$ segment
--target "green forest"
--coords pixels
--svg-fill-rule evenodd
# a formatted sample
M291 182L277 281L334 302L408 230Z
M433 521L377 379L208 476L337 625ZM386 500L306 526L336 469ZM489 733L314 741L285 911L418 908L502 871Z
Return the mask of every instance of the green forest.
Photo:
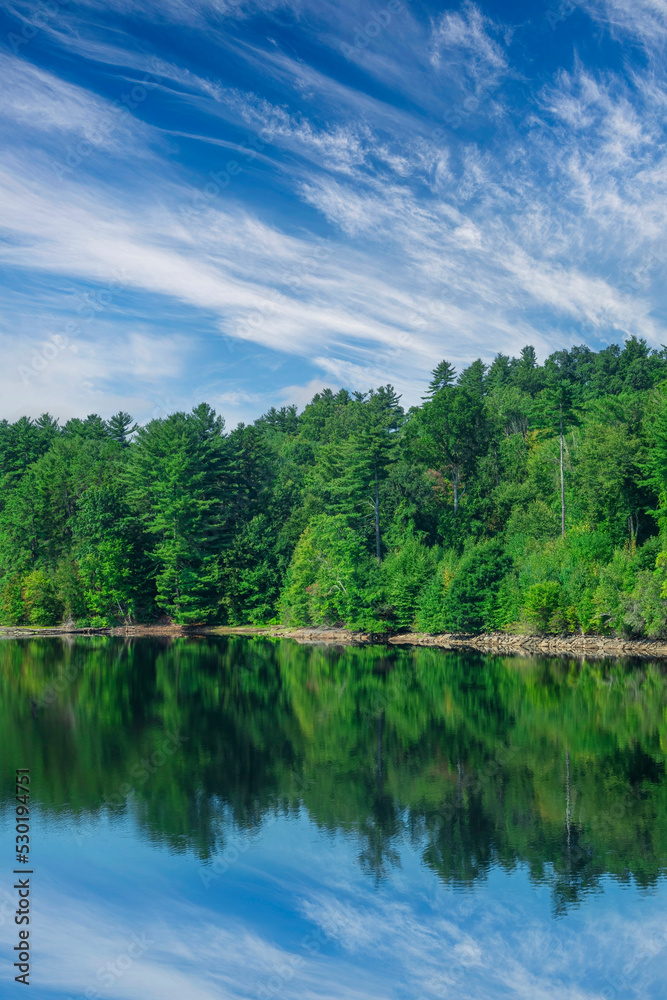
M323 390L299 414L296 407L273 408L253 423L226 430L223 418L205 403L137 427L128 413L59 422L50 416L0 423L0 625L49 626L65 622L94 628L126 623L334 625L380 633L416 630L429 633L494 631L663 637L667 632L667 347L656 351L635 337L597 352L583 346L555 352L540 365L530 345L514 359L500 353L489 366L479 359L458 373L445 359L435 368L420 405L405 409L391 384L362 392Z

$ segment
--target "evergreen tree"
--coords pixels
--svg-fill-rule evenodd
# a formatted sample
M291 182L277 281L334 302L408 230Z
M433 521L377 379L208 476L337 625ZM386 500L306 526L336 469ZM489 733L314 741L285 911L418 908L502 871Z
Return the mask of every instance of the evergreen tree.
M431 381L428 387L427 392L423 399L430 399L442 389L452 386L456 380L456 373L455 368L446 360L442 360L433 371Z
M494 359L489 368L486 377L486 387L489 392L495 389L501 389L511 382L512 374L512 364L509 356L499 353Z
M485 393L486 387L485 380L486 382L487 367L480 358L462 371L458 379L458 385L471 395L475 395L481 398Z
M154 562L158 605L178 622L200 621L218 618L222 601L219 552L227 544L229 517L235 492L233 469L227 452L222 419L203 403L189 414L177 413L162 420L154 420L138 431L127 469L128 500L147 533L155 539L149 554Z
M519 359L514 359L512 365L512 383L525 392L534 397L544 386L544 372L539 367L534 347L530 345L522 349Z
M351 454L353 475L363 487L372 489L372 504L374 523L376 561L379 567L382 559L380 512L380 484L386 479L389 463L403 412L397 394L390 384L368 393L368 398L357 397L357 418L353 439L353 448Z
M137 431L138 425L134 422L130 414L124 411L120 411L111 417L107 424L107 431L112 440L124 447L129 446L131 436Z
M293 434L297 433L299 420L297 413L297 408L294 404L286 407L284 405L279 411L272 407L261 417L256 421L256 425L265 425L282 433Z
M656 368L653 358L646 342L643 338L638 338L633 335L626 342L619 358L619 374L623 382L624 389L631 391L640 391L648 389L653 385Z
M492 540L478 546L463 557L446 593L443 610L445 627L453 631L470 632L479 632L485 629L493 630L496 623L496 600L502 580L510 568L512 562L500 540Z
M133 517L125 500L125 492L122 483L117 482L89 488L78 505L72 528L73 544L72 549L77 561L84 599L95 623L110 624L116 621L130 622L150 618L154 609L155 592L150 575L150 565L143 553L149 542Z
M68 437L78 436L85 439L94 440L105 440L108 436L108 428L106 422L97 414L91 414L84 420L77 418L72 418L68 420L62 429L62 434Z
M223 421L205 404L137 428L123 410L106 421L96 414L61 425L51 415L0 422L0 623L55 623L62 619L87 624L150 620L163 613L180 622L265 623L303 602L309 622L380 628L521 628L659 636L667 634L667 557L661 533L667 523L667 406L662 382L667 376L667 349L652 349L640 338L629 338L622 349L613 345L597 353L583 345L556 351L540 366L531 346L514 359L499 354L487 369L479 358L457 375L446 360L435 369L424 404L403 414L397 393L388 385L361 394L323 388L299 415L294 407L273 408L252 424L225 434Z

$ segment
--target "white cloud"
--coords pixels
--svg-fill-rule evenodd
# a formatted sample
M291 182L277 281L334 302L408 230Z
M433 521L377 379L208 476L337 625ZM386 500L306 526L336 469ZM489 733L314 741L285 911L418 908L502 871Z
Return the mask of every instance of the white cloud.
M664 926L659 899L638 898L636 891L608 895L603 911L589 898L586 911L575 911L563 920L553 921L544 895L534 892L525 869L496 876L495 885L464 895L434 885L432 873L425 873L405 851L411 877L376 890L354 868L348 845L341 853L335 839L313 840L313 828L302 820L298 826L281 822L276 839L256 845L257 854L246 856L256 888L265 882L270 900L280 889L280 907L237 911L236 903L247 872L237 868L230 886L205 898L191 887L199 882L195 864L178 862L166 896L159 878L157 895L147 889L141 908L113 893L108 901L51 878L42 889L35 933L39 935L39 962L34 971L35 985L77 996L93 989L109 1000L136 1000L153 995L168 1000L233 1000L270 994L288 1000L361 1000L411 996L435 1000L451 994L466 1000L596 1000L623 975L629 994L637 987L656 997L664 977ZM117 880L113 859L100 873L100 879ZM11 974L10 958L0 959L0 974Z
M431 39L431 61L436 70L456 75L473 84L473 93L485 91L495 84L508 70L507 54L503 46L494 36L500 33L499 28L474 3L465 2L460 11L448 11L442 14L433 27Z
M652 51L662 47L667 39L667 2L663 0L583 0L592 15L606 24L620 36L629 34L642 42L648 50Z
M70 84L51 74L37 68L24 60L5 54L0 65L0 85L4 95L0 110L0 116L10 121L13 127L20 126L30 131L50 133L55 137L63 136L63 162L68 152L67 141L74 142L74 155L77 143L84 142L107 152L121 153L130 141L143 131L140 123L131 116L127 107L114 107L112 102L96 97L83 88Z
M0 333L0 366L2 384L3 416L13 421L27 413L33 417L48 411L63 422L71 417L96 412L106 416L121 409L131 412L143 420L150 418L156 410L169 412L182 407L182 391L169 389L164 386L177 384L184 369L187 356L193 349L193 342L180 335L170 337L120 331L104 322L92 324L80 323L78 332L69 336L57 332L57 325L43 337L22 337L19 342L11 333ZM178 393L166 406L164 397L174 392Z
M141 115L163 100L193 118L191 131L174 126L170 138L198 140L241 164L241 173L216 195L204 193L208 178L167 157L163 118L154 127L127 116L118 128L112 103L23 61L9 59L4 70L9 95L2 114L21 140L0 154L1 260L18 274L51 276L51 292L42 299L26 291L22 302L37 318L25 346L48 336L54 313L76 315L71 285L102 287L122 274L119 298L88 332L78 357L68 352L69 399L83 400L86 393L153 400L157 383L174 402L191 398L196 354L206 331L212 356L210 393L245 419L260 402L251 372L243 378L227 353L230 340L242 345L242 356L275 371L275 398L301 398L316 375L360 388L392 379L408 404L418 399L429 370L446 354L456 365L533 343L541 355L574 341L638 334L656 345L665 340L661 243L667 222L667 158L660 138L667 100L664 78L656 63L627 75L590 69L576 61L541 88L520 121L503 104L503 130L479 144L465 124L434 140L433 115L461 85L470 93L516 76L509 33L471 4L443 13L431 27L435 67L422 60L425 32L408 9L358 59L366 74L414 103L378 98L378 88L347 84L272 45L264 48L211 27L214 6L192 6L191 29L206 32L207 44L242 61L258 84L252 93L177 64L166 52L157 58L133 50L127 35L96 32L79 9L46 25L70 52L88 55L105 66L124 66L122 86L150 70L161 77ZM331 45L371 9L327 4L294 7L294 17L312 17L316 37ZM176 307L188 318L179 340L169 328L164 351L154 349L160 323L130 315L140 296L152 298L160 318ZM53 174L53 160L80 138L99 148L58 181ZM42 404L31 393L53 394L47 373L32 383L23 403L33 411ZM493 130L502 105L490 98L477 109ZM239 138L261 134L264 146L255 158L244 152ZM120 343L128 370L123 391L117 389L122 370L107 344ZM303 363L305 385L297 386L294 370L277 370L290 357ZM176 1L158 16L182 23L186 7ZM271 176L272 200L248 196ZM659 20L662 4L645 2L636 9ZM56 309L53 289L58 279L64 286ZM221 334L219 350L209 341L212 328ZM150 17L144 4L122 8ZM271 99L260 85L271 74ZM101 357L109 357L106 379L101 371ZM11 309L21 298L19 281Z

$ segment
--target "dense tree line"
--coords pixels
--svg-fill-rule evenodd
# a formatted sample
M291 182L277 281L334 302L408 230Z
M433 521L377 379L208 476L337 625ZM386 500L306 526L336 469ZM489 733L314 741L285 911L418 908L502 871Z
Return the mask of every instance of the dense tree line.
M489 367L479 359L458 374L446 360L437 365L421 405L405 411L390 384L365 393L323 390L299 414L295 407L273 408L253 423L229 431L207 404L137 427L125 412L105 421L95 415L60 426L51 416L0 423L0 622L49 626L64 620L93 625L171 619L178 622L336 624L372 630L593 632L656 636L667 634L667 349L651 350L643 340L633 338L598 352L582 346L553 353L541 366L529 346L515 359L499 354Z

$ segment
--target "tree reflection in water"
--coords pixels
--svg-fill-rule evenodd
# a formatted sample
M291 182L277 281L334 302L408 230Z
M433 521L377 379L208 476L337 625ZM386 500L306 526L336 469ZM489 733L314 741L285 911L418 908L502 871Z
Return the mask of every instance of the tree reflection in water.
M612 661L488 657L430 649L307 646L261 638L209 636L185 638L124 640L106 637L15 640L0 643L0 757L32 768L34 793L47 813L85 817L107 811L115 815L130 812L146 837L207 858L223 849L232 831L257 831L271 815L294 815L302 808L319 827L358 837L360 865L377 881L390 877L406 838L418 847L425 863L447 884L467 887L494 867L528 866L532 879L551 885L554 913L563 913L610 875L648 888L664 873L667 854L667 801L665 771L667 680L660 665ZM14 792L4 768L2 809L11 808ZM178 752L160 752L168 735L178 734Z

